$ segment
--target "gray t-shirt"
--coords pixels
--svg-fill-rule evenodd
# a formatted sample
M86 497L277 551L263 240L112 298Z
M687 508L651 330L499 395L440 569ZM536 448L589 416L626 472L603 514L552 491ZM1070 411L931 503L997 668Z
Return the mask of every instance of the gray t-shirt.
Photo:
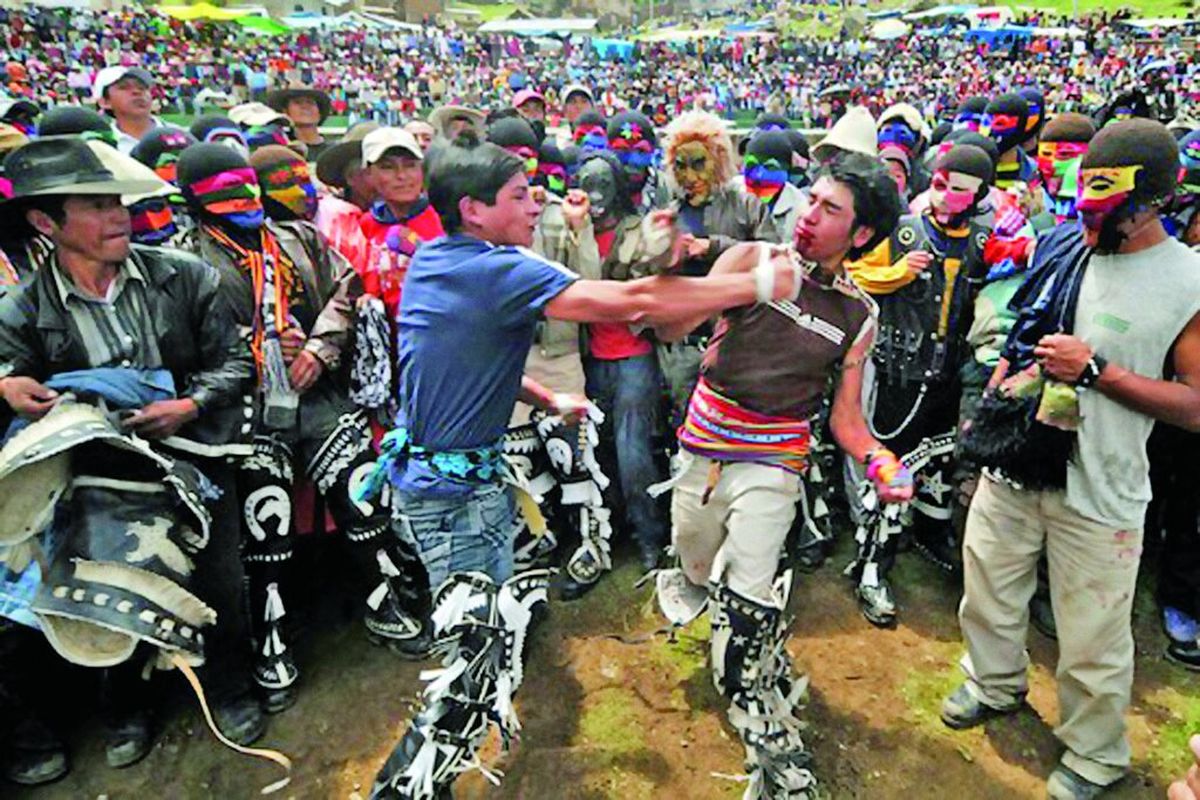
M1081 287L1074 332L1104 358L1147 378L1164 379L1163 371L1171 346L1190 320L1200 311L1200 256L1172 238L1151 248L1128 255L1093 255ZM1074 459L1067 469L1067 507L1094 521L1124 529L1141 529L1151 493L1146 445L1154 420L1094 390L1080 392L1081 420Z

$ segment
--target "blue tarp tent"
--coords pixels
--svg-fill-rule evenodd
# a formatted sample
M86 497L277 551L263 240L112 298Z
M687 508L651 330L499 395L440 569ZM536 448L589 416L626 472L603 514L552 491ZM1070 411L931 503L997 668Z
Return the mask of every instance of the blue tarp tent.
M592 38L591 42L594 49L601 58L612 59L618 59L624 61L632 61L634 42L625 40Z
M986 43L990 47L996 47L998 42L1002 46L1010 44L1015 39L1027 41L1033 37L1033 27L1009 25L995 28L974 28L965 32L964 36L969 41Z

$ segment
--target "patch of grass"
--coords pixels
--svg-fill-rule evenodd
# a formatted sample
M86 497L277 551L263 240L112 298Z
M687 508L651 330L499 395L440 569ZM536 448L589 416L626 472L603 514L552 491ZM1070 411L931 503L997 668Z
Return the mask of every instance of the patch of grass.
M584 744L602 748L615 753L630 753L644 748L643 727L639 714L638 701L631 692L619 687L610 687L593 692L586 698L579 724L579 732Z
M937 662L945 666L938 668L925 667L909 669L900 690L907 707L907 718L923 735L948 738L952 733L940 720L940 710L943 699L955 690L962 681L962 674L955 663L953 647L945 647L945 658L938 658ZM982 729L967 732L975 737L969 744L982 737ZM962 743L963 732L953 732L954 739Z
M1188 767L1193 761L1188 744L1189 738L1200 729L1200 698L1190 693L1186 694L1175 687L1166 687L1158 690L1145 698L1145 702L1157 705L1167 713L1167 719L1155 729L1156 743L1147 754L1147 759L1158 777L1164 780L1171 780L1185 773Z

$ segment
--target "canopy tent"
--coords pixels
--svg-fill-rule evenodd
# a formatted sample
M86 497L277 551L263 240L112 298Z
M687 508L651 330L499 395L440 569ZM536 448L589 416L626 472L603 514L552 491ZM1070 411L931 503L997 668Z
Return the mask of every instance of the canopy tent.
M994 47L998 44L1002 46L1009 44L1014 40L1027 40L1033 37L1033 28L1026 26L1007 25L1002 27L988 28L974 28L964 32L964 37L969 41L986 43L989 47Z
M85 10L90 9L92 5L90 0L28 0L33 4L44 8L57 9L64 9Z
M728 34L735 34L759 32L764 32L772 26L773 22L769 20L761 20L753 22L740 22L728 24L724 28L724 32Z
M911 30L911 26L907 23L899 19L893 18L878 21L873 24L870 29L869 34L872 39L887 41L901 38L907 35Z
M903 15L902 19L906 21L913 22L950 16L957 17L963 16L968 12L977 8L977 6L971 5L941 5L924 11L908 13Z
M963 13L973 28L996 28L1009 25L1014 19L1014 14L1011 8L1004 6L991 6L972 9Z
M631 61L635 43L627 40L614 39L592 38L591 43L593 48L601 58L612 59L618 59L624 61Z
M280 20L291 29L299 30L321 28L338 28L353 23L348 14L333 16L321 14L314 12L298 12L284 17Z
M1184 18L1145 18L1141 19L1122 20L1117 23L1123 25L1143 31L1147 31L1157 28L1169 28L1195 26L1200 24L1196 21Z
M221 8L206 2L202 2L192 5L163 5L158 7L158 11L176 19L188 21L204 20L233 21L246 16L269 17L266 9L260 6Z
M380 7L364 6L362 11L352 11L347 15L355 23L367 27L379 29L418 31L423 30L420 25L399 20L380 12L385 11L390 13L390 9Z
M595 18L542 18L514 19L493 20L480 25L477 30L481 33L509 33L521 36L541 36L587 34L595 31L599 20Z
M897 9L885 9L867 12L865 16L870 20L880 20L896 18L900 17L904 13L903 9L895 8Z
M245 29L269 36L276 36L291 33L291 28L284 23L273 20L268 17L248 16L236 18L235 23Z
M643 34L639 34L634 37L637 41L652 42L683 42L720 36L722 32L718 29L706 29L702 30L686 29L669 29Z
M1081 28L1074 26L1069 27L1034 27L1031 34L1036 37L1078 38L1086 35L1086 31Z

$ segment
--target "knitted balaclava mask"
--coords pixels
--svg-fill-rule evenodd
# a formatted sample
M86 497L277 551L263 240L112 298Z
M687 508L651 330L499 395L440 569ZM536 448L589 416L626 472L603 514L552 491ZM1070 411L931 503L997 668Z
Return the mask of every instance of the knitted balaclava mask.
M987 195L993 176L993 167L991 159L983 150L972 145L956 145L935 161L930 186L930 212L938 223L946 227L960 227L974 212L979 202Z
M607 129L607 123L602 113L594 109L591 109L582 113L574 122L572 136L572 140L582 154L609 149Z
M494 122L488 127L487 138L491 142L518 156L524 163L527 177L531 180L536 176L538 168L540 141L528 121L519 117L507 117Z
M277 221L310 220L315 218L318 203L317 194L306 160L291 149L280 145L268 145L255 150L250 159L250 166L254 169L263 197L264 208L270 218Z
M988 103L986 98L979 96L974 96L966 99L960 104L952 122L954 129L963 129L978 132Z
M566 162L560 149L551 139L547 139L542 142L539 150L537 172L531 184L545 187L548 191L560 197L565 196L567 185L567 175Z
M1057 197L1066 175L1087 151L1089 143L1095 134L1095 127L1090 118L1079 113L1063 113L1052 118L1044 127L1037 152L1037 164L1044 184L1051 197Z
M607 133L610 150L616 153L624 168L632 191L640 192L647 180L657 146L657 139L651 122L645 115L637 112L628 111L618 114L609 120Z
M788 182L791 165L792 147L788 136L782 129L757 133L749 140L743 162L743 174L746 190L766 203L772 203Z
M244 160L249 158L249 146L242 130L231 120L226 117L218 115L206 115L195 120L189 129L190 133L201 143L212 143L219 144L240 154Z
M1045 106L1045 100L1041 91L1033 87L1027 87L1018 93L1027 103L1027 115L1025 129L1025 138L1020 143L1032 150L1032 145L1036 143L1046 121L1044 112Z
M255 231L263 225L264 210L256 174L242 155L224 144L200 143L186 149L180 156L177 167L178 182L191 209L199 218L226 228Z
M997 145L1002 155L1016 148L1026 137L1026 126L1028 118L1028 105L1023 98L1015 94L1004 94L987 104L979 132L990 137Z
M791 162L789 168L789 182L801 189L809 184L809 169L811 161L808 141L801 131L790 128L784 132L788 137L792 149Z
M1194 198L1200 194L1200 130L1190 132L1179 141L1180 155L1179 192Z
M1085 240L1100 253L1115 253L1130 233L1123 224L1141 212L1160 209L1169 202L1175 190L1179 168L1179 147L1170 132L1161 123L1143 119L1132 119L1108 125L1096 135L1082 159L1079 177L1079 194L1076 207L1085 229Z
M155 127L150 131L135 145L130 154L137 161L154 170L159 177L172 184L176 184L176 169L179 155L188 147L198 142L189 132L174 127Z
M51 109L42 116L37 127L38 135L42 137L57 136L78 136L86 140L92 139L98 140L117 148L117 141L111 123L96 111L78 106L60 106Z

